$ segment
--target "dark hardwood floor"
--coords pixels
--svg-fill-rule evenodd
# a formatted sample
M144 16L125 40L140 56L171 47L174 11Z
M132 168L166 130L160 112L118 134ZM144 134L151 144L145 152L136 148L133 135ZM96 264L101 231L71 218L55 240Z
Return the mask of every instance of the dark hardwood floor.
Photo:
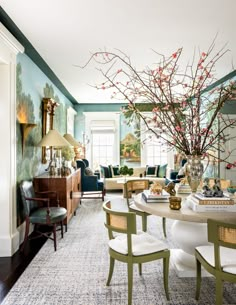
M44 237L41 238L33 239L28 242L25 247L24 252L17 251L12 257L4 257L0 258L0 304L13 286L17 280L38 252L46 241L47 239Z

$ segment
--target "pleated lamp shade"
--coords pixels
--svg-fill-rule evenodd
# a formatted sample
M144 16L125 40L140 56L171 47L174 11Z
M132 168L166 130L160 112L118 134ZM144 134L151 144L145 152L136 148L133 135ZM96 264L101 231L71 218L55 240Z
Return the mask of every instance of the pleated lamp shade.
M70 134L64 134L64 138L71 144L71 146L75 147L79 147L79 142Z
M71 146L71 144L56 130L52 129L46 134L38 144L38 146L45 147L50 146L54 147Z

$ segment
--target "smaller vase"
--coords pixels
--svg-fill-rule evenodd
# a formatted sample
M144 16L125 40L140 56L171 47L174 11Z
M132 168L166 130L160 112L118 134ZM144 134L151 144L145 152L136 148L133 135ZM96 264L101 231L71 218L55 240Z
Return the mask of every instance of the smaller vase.
M174 210L178 210L181 209L181 203L182 199L181 197L171 196L170 195L169 201L169 205L170 209Z

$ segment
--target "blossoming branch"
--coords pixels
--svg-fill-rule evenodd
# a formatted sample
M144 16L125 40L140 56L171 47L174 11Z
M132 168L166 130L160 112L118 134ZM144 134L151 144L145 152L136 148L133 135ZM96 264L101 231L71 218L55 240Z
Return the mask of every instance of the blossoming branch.
M226 115L222 115L220 111L226 102L235 96L236 84L234 80L217 86L211 90L208 90L209 86L217 81L215 68L217 63L228 51L223 48L216 52L214 50L215 46L214 41L207 51L199 52L198 56L195 54L192 61L186 65L183 70L180 64L180 59L183 51L182 47L170 56L165 56L155 52L158 62L151 67L148 66L141 70L136 69L127 55L120 51L114 52L101 51L93 54L85 66L87 66L91 60L95 60L99 66L98 70L102 73L104 80L102 84L94 86L99 90L112 90L111 98L121 99L127 102L127 106L123 110L126 117L130 122L136 117L141 118L146 126L147 130L151 131L157 139L164 139L170 148L174 147L187 155L200 155L207 156L210 150L220 150L220 152L225 152L225 144L230 138L228 129L236 126L236 120ZM230 155L229 151L226 158Z

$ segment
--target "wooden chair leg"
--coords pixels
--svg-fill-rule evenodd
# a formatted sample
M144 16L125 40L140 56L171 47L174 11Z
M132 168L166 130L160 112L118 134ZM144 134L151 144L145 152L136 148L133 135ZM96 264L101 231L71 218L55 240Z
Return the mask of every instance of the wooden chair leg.
M102 192L102 201L104 201L104 198L106 194L106 191L105 188Z
M53 227L53 233L54 247L55 252L57 249L56 232L56 224L54 224Z
M63 238L64 237L63 230L63 221L60 222L61 232L61 237Z
M222 305L223 293L223 284L221 280L222 279L216 278L216 305Z
M133 264L131 263L126 264L129 266L127 266L128 268L128 305L131 305L132 303L132 296L133 280Z
M115 260L110 255L110 262L109 273L106 285L109 286L113 273Z
M142 264L140 263L138 264L139 270L139 274L141 277L142 273Z
M29 224L30 224L28 219L26 219L26 224L25 231L24 240L21 247L20 251L23 252L24 249L28 239L29 229Z
M169 290L168 288L169 284L168 286L169 270L169 257L165 257L167 258L163 258L163 272L164 286L166 297L169 302Z
M143 232L147 232L147 215L143 214L142 217L142 228Z
M200 295L201 283L201 264L197 259L196 261L196 274L197 272L196 277L196 294L195 296L196 300L199 300Z
M167 237L166 230L166 219L164 216L162 219L162 224L163 232L165 239Z

